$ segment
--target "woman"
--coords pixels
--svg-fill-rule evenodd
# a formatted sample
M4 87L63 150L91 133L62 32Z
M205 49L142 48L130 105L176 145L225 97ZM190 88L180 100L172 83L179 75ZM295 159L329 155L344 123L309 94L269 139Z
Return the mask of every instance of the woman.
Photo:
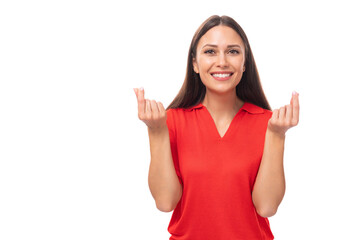
M173 240L190 240L201 239L205 240L266 239L274 238L267 218L275 214L285 192L285 181L283 165L285 134L288 129L299 124L299 105L298 94L294 91L290 104L272 111L263 92L256 66L247 38L243 30L232 18L225 16L212 16L201 25L194 36L189 49L187 71L185 81L179 93L166 110L160 102L144 99L144 89L134 89L137 97L139 118L147 124L150 142L151 160L149 172L149 187L158 209L165 212L174 210L168 229Z

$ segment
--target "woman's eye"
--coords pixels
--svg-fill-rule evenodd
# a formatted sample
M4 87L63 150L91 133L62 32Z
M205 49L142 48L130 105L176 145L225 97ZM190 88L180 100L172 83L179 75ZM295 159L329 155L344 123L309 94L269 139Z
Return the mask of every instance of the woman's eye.
M234 54L239 54L239 51L234 49L233 49L229 51L229 53Z
M211 50L207 50L203 53L214 54L215 53L214 50L210 49Z

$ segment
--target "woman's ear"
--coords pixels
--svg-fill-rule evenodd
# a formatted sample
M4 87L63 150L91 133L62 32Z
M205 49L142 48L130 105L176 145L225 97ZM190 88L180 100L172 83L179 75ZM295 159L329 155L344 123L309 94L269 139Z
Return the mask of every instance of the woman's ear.
M198 74L199 72L197 63L195 58L193 58L192 64L193 62L193 67L194 71Z

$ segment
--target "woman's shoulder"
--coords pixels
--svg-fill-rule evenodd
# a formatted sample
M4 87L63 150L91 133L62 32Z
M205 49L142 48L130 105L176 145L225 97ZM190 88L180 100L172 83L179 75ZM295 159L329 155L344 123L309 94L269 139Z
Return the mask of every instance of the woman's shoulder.
M197 116L196 112L197 112L203 108L205 107L200 103L201 104L197 104L194 106L186 108L170 108L166 110L167 114L167 119L175 125L177 125L179 126L189 122L196 121L197 117L195 116Z
M171 108L167 109L167 112L173 114L184 114L189 112L193 112L195 110L200 109L204 107L202 104L203 103L198 103L200 104L196 104L196 105L184 108Z
M245 102L242 108L253 116L253 117L260 118L268 119L271 118L272 114L272 111L261 107L249 102Z
M263 108L262 107L250 102L245 102L242 108L246 111L253 114L267 114L272 113L272 111L267 109Z

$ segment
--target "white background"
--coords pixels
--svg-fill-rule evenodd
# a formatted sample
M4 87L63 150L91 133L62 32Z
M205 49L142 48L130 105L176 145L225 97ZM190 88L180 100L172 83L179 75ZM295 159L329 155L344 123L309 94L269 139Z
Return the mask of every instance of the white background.
M288 131L285 149L286 194L276 215L268 219L276 239L360 239L358 230L360 209L359 178L359 96L358 92L360 43L359 26L360 18L354 1L175 1L62 1L15 1L0 2L0 239L169 239L167 228L172 213L164 213L157 210L148 187L147 178L150 156L146 127L137 117L137 105L133 87L145 87L146 97L162 101L166 107L176 95L184 80L188 49L194 32L205 19L214 14L231 16L243 27L249 39L259 71L265 93L273 110L289 103L293 89L300 93L300 124Z

